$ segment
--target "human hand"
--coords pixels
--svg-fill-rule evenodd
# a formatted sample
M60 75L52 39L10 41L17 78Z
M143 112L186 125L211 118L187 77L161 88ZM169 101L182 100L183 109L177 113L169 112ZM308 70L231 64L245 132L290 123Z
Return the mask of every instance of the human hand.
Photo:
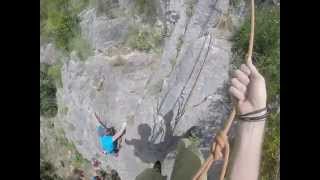
M239 69L235 71L234 76L231 80L231 86L229 90L229 91L233 97L234 96L238 101L238 109L240 114L244 114L261 109L266 107L266 102L267 98L265 81L263 76L259 73L255 66L251 63L247 65L243 64L242 64Z
M120 128L124 130L126 128L127 124L127 122L125 122L121 125L123 126Z

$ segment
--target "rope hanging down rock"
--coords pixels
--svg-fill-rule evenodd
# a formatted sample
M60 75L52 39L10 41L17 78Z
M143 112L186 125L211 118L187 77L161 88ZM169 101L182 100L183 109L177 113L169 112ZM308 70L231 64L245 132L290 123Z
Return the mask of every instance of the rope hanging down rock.
M223 180L225 176L227 168L229 158L230 148L227 134L228 134L230 128L235 117L236 113L236 105L234 105L230 114L226 122L225 126L216 136L214 140L215 141L212 145L211 149L211 153L204 163L197 172L193 178L193 180L201 180L203 176L205 176L215 160L218 160L221 155L223 155L223 159L224 161L222 169L220 176L220 180ZM252 59L251 61L253 48L254 34L254 25L255 19L254 4L254 0L251 0L251 30L248 51L246 57L246 64L252 64Z

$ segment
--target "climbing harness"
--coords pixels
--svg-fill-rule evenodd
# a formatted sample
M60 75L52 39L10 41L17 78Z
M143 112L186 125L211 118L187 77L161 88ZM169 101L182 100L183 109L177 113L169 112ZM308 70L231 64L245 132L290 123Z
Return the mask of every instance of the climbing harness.
M193 178L193 180L201 180L203 176L205 176L212 165L214 161L218 160L220 155L223 155L224 157L223 159L224 161L222 169L220 176L220 180L223 180L225 176L229 158L230 148L227 135L229 131L236 114L236 105L234 105L230 114L227 120L226 121L225 127L217 134L212 145L211 149L211 153L204 163L202 165ZM253 43L254 37L254 23L255 19L254 4L254 0L251 0L251 30L249 42L249 48L246 57L246 64L252 64L252 58Z

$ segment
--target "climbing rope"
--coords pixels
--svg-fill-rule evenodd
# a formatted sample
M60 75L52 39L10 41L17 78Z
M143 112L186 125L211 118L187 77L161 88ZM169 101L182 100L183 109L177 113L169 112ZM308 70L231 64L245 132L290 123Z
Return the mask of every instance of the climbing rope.
M223 180L225 176L227 168L229 158L230 148L227 134L228 134L229 131L236 114L236 105L234 105L230 114L227 120L226 119L226 124L224 128L217 134L214 140L215 141L212 145L211 149L211 153L209 156L197 172L193 178L193 180L200 180L205 176L212 165L214 161L218 160L221 155L223 155L223 159L224 161L222 169L220 176L220 180ZM251 61L252 55L253 46L254 34L254 23L255 19L254 4L254 0L251 0L251 30L249 44L248 52L246 56L246 64L252 64L252 59Z
M174 109L177 105L177 113L174 119L173 130L174 131L177 125L181 119L185 112L185 109L192 93L198 81L200 75L205 65L207 58L212 42L212 37L210 34L209 36L205 36L205 39L203 44L202 45L194 63L190 73L184 85L181 90L179 95L174 104L173 104L171 109ZM196 75L195 80L192 85L191 89L186 98L184 97L185 91L195 72L197 66L200 66L199 70ZM160 110L162 107L164 102L171 90L172 89L168 89L168 90L162 99L160 103L161 104L157 103L156 113L162 116L164 115L160 114ZM203 53L203 51L205 51L203 61L200 60ZM208 44L206 50L205 49L205 45ZM154 123L155 121L155 116L154 118Z
M185 87L184 88L181 92L181 93L180 97L182 98L182 102L179 102L179 104L177 114L175 118L174 126L173 130L174 130L181 119L185 112L185 109L187 105L195 87L206 62L208 55L208 54L210 50L212 40L212 36L210 34L209 39L209 41L207 51L205 53L204 59L202 63L201 65L200 63L200 69L196 76L195 80L188 95L186 99L184 99L183 94ZM193 71L193 69L191 73L192 75ZM189 79L190 81L191 77L191 75ZM199 57L200 59L200 54ZM205 45L205 42L204 43ZM201 52L200 53L201 55Z

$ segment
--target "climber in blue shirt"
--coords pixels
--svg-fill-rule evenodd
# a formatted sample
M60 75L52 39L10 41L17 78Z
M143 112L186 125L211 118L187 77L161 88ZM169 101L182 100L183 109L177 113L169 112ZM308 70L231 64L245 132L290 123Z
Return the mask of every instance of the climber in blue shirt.
M113 154L114 152L116 155L119 150L121 141L126 129L126 122L124 123L123 124L120 131L116 132L115 131L113 128L108 128L104 126L101 122L99 117L95 114L95 115L97 119L100 123L101 125L98 126L97 129L99 140L99 142L103 151L104 154Z

